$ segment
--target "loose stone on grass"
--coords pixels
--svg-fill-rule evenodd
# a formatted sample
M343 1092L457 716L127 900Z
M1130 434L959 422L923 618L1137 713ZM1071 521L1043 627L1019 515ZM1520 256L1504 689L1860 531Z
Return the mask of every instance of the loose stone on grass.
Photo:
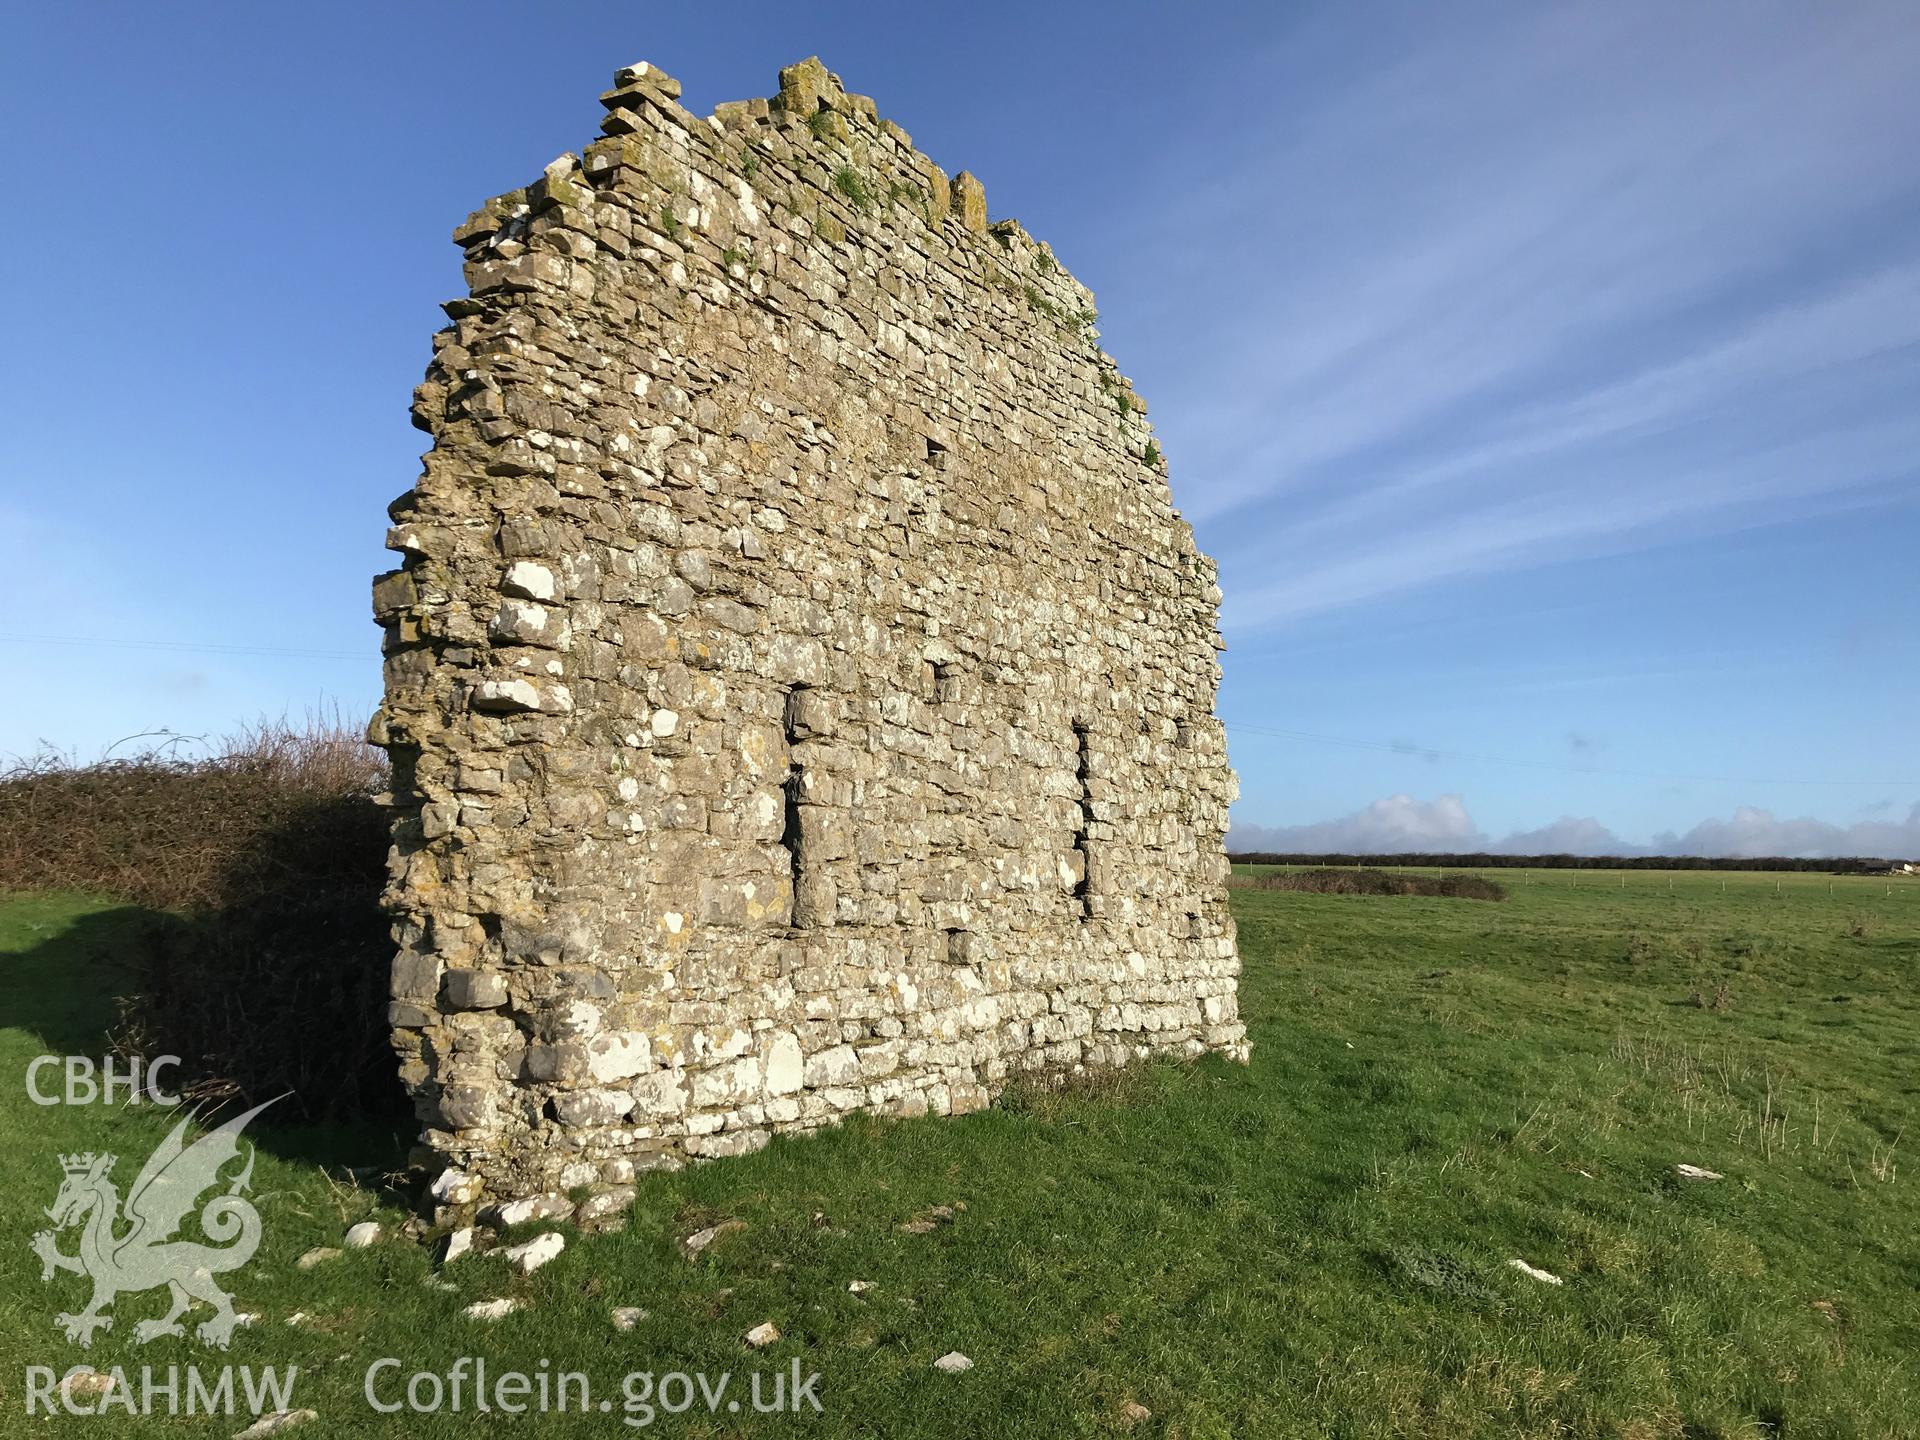
M693 1233L681 1242L682 1251L687 1259L694 1259L723 1234L746 1228L745 1222L737 1220L728 1220Z
M304 1271L340 1257L343 1250L333 1247L314 1247L301 1255L295 1262L297 1268Z
M526 1302L518 1298L504 1297L478 1301L466 1307L464 1313L468 1318L490 1322L498 1320L525 1307Z
M1562 1278L1546 1270L1537 1268L1520 1258L1509 1259L1508 1265L1538 1281L1560 1287L1564 1282Z
M760 1324L748 1332L744 1338L747 1344L755 1349L764 1348L778 1341L781 1337L781 1331L769 1320Z
M637 1192L632 1185L610 1187L586 1198L578 1207L575 1216L576 1223L589 1227L604 1226L633 1205Z
M490 1213L492 1220L501 1226L508 1227L543 1219L565 1219L575 1211L572 1202L562 1195L546 1194L508 1202L492 1207Z
M962 1352L952 1351L942 1356L933 1362L935 1368L947 1373L959 1373L973 1368L974 1362Z
M378 1242L383 1233L382 1226L378 1222L366 1221L354 1225L346 1231L343 1242L344 1246L349 1249L361 1249L368 1248Z
M565 1237L557 1232L546 1232L520 1245L506 1248L496 1252L524 1273L530 1274L557 1257L565 1248Z
M98 1371L89 1366L80 1366L66 1373L58 1387L62 1395L79 1398L90 1398L104 1395L113 1389L115 1382L111 1374Z
M634 1306L619 1306L610 1310L613 1327L622 1332L630 1331L647 1318L649 1313L645 1308Z
M234 1436L234 1440L260 1440L319 1418L312 1408L286 1411L276 1411L261 1415L254 1423Z
M899 1229L905 1233L918 1235L932 1232L944 1224L952 1223L957 1211L966 1209L964 1201L954 1205L935 1205L914 1218L900 1225Z

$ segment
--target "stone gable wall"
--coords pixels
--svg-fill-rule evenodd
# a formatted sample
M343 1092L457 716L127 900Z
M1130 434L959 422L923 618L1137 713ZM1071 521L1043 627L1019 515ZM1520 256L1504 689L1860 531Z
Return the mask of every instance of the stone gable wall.
M1094 338L1092 296L1013 221L990 226L979 182L946 175L814 59L782 72L780 96L694 116L658 69L629 66L603 98L605 136L459 227L471 297L452 301L413 414L435 440L416 486L394 503L388 543L406 562L374 585L385 642L386 699L372 729L395 763L393 1039L454 1201L628 1184L637 1170L747 1150L856 1110L961 1112L982 1106L1016 1073L1114 1065L1152 1052L1245 1054L1222 840L1235 784L1213 707L1218 678L1215 573L1175 509L1141 403Z

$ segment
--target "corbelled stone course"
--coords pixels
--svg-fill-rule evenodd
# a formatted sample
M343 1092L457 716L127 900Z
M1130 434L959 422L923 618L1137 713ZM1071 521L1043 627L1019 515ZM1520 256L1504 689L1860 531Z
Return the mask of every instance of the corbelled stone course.
M1213 706L1219 675L1215 572L1175 510L1142 403L1097 343L1092 296L1012 220L989 226L980 182L947 175L815 59L782 71L779 95L693 116L672 79L644 63L619 70L597 141L459 226L471 296L452 302L413 416L435 439L416 486L394 503L388 542L406 561L373 588L385 640L386 700L371 730L395 765L393 1038L452 1203L629 1184L638 1170L746 1151L858 1110L959 1113L984 1105L1014 1074L1117 1065L1152 1052L1246 1054L1222 840L1235 785Z

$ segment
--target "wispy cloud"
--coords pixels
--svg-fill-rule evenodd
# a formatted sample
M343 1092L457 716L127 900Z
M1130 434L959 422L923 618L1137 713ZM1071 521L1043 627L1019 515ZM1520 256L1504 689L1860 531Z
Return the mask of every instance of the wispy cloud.
M1901 6L1815 11L1620 6L1497 12L1370 57L1371 74L1315 103L1223 160L1235 172L1202 199L1240 237L1222 255L1265 278L1239 291L1212 362L1193 371L1209 391L1175 395L1168 421L1186 506L1223 559L1230 626L1243 630L1461 575L1602 553L1883 499L1913 477L1920 446L1920 230L1920 156L1907 141L1920 117L1910 77L1920 69L1920 30Z

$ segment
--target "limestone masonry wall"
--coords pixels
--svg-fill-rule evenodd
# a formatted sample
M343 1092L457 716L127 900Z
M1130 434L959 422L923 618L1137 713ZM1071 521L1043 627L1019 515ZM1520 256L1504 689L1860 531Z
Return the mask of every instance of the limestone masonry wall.
M782 72L780 96L688 113L674 81L645 64L619 71L596 142L459 226L471 297L452 302L413 415L435 440L416 486L394 503L388 542L406 561L373 587L385 639L386 700L371 730L394 764L392 1036L452 1205L590 1186L612 1207L638 1170L744 1151L857 1110L962 1112L982 1106L1014 1073L1113 1065L1153 1052L1246 1054L1222 840L1235 783L1213 708L1219 674L1215 572L1174 507L1141 402L1096 342L1092 296L1013 221L989 226L980 183L944 173L812 59Z

